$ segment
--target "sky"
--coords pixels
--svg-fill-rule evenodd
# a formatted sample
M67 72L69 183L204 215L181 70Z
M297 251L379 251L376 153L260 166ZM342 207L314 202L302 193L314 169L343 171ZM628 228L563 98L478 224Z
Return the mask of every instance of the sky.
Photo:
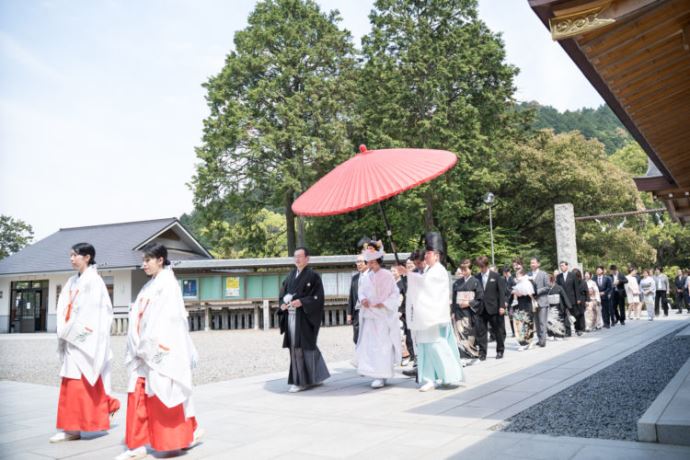
M256 1L241 0L0 0L0 213L21 219L33 226L35 241L63 228L179 216L192 210L192 193L188 186L196 161L194 147L201 145L202 121L208 115L202 83L222 69L225 56L233 47L233 34L247 26L246 20ZM493 31L502 33L508 62L521 69L515 82L517 100L532 100L564 110L599 106L603 101L530 9L527 0L479 0L480 17ZM324 10L338 9L342 17L341 26L351 31L358 47L362 36L370 31L368 16L373 0L317 0Z

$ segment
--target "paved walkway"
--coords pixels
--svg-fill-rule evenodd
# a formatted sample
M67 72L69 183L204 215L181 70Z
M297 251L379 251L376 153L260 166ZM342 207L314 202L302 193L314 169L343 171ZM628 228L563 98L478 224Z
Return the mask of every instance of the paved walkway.
M549 342L545 349L517 352L511 339L504 360L495 360L491 354L485 363L465 369L467 384L457 389L421 393L414 390L415 382L401 376L382 390L369 389L370 380L358 377L348 363L336 363L330 366L333 376L325 385L303 393L288 394L284 372L198 386L196 390L197 417L207 432L205 442L182 455L184 459L207 458L249 458L256 460L267 458L416 458L437 459L441 458L582 459L690 459L690 447L501 432L491 430L494 425L590 375L687 323L688 315L653 321L631 321L625 326L559 342ZM114 429L108 434L74 442L52 445L46 440L54 431L57 388L32 384L0 381L0 458L24 459L66 458L75 459L109 459L122 451L124 410L117 415Z

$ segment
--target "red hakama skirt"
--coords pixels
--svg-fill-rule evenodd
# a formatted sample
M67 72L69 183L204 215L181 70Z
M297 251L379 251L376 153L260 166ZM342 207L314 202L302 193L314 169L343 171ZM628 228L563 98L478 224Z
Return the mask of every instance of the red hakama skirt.
M192 442L197 425L195 417L185 418L183 404L170 408L166 407L155 395L150 397L145 394L145 381L144 377L138 377L134 391L128 394L126 425L126 444L129 449L135 449L148 444L157 451L167 451L187 448Z
M118 399L112 398L106 394L100 377L94 386L90 385L86 378L82 375L81 379L62 378L59 397L56 428L68 431L104 431L110 428L109 414L116 411L121 407Z

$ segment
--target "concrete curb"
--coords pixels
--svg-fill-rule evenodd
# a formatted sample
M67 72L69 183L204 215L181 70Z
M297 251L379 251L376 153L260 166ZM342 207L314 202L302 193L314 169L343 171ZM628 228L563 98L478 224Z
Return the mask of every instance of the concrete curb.
M638 440L644 442L656 442L672 444L690 445L690 407L684 412L689 415L683 420L664 420L664 415L681 388L686 381L690 382L690 359L681 368L659 395L648 409L638 421ZM681 401L675 401L675 403L681 403Z

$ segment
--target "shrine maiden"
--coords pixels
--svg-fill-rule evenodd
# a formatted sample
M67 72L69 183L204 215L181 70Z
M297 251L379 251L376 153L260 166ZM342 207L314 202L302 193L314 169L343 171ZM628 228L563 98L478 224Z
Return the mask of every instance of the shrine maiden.
M58 353L61 363L60 373L61 382L57 416L57 428L62 430L50 438L50 442L59 442L79 439L82 431L101 431L110 429L110 414L114 414L120 407L119 401L111 396L110 378L112 353L110 347L110 332L113 316L111 300L104 282L97 272L94 247L88 243L78 243L73 246L70 253L71 266L79 272L67 281L59 296L57 310Z
M192 397L192 369L196 364L198 356L188 331L188 318L179 284L170 266L167 249L159 243L150 243L143 248L143 271L152 278L143 286L130 310L126 361L129 377L125 443L129 450L118 456L118 460L144 458L147 454L146 445L157 451L168 451L188 448L197 443L204 433L197 425Z

